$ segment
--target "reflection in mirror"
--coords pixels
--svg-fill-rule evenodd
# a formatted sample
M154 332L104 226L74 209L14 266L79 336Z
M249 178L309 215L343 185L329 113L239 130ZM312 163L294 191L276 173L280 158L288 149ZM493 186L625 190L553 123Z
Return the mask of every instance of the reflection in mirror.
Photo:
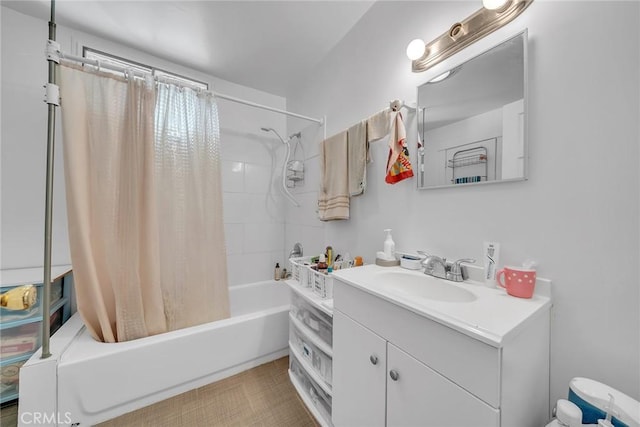
M525 124L526 47L527 35L526 30L516 36L419 86L418 91L418 133L424 145L418 152L418 188L430 188L454 185L485 183L526 179L526 158L527 154Z

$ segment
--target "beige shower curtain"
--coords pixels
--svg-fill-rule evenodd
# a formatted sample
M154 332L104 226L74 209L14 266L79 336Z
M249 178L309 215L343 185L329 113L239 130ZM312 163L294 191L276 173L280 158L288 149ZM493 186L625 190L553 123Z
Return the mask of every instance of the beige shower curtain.
M65 65L60 68L60 81L66 189L70 244L78 308L88 329L97 340L108 342L126 341L229 317L226 259L223 230L219 158L219 130L216 104L210 95L138 78L126 79Z

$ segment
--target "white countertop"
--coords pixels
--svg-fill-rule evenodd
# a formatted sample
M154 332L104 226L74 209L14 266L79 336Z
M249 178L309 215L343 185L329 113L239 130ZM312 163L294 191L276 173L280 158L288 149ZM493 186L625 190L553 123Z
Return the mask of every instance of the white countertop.
M530 299L519 298L508 295L504 289L486 287L483 283L468 280L463 282L453 282L440 279L445 283L465 289L474 294L476 299L470 302L447 302L423 298L414 298L389 292L389 285L381 286L375 276L382 272L400 272L413 275L424 276L421 271L413 271L397 267L382 267L375 265L366 266L334 271L333 276L342 282L409 310L417 314L441 323L493 346L500 347L505 340L516 334L527 321L551 309L550 284L548 280L537 278L535 295Z

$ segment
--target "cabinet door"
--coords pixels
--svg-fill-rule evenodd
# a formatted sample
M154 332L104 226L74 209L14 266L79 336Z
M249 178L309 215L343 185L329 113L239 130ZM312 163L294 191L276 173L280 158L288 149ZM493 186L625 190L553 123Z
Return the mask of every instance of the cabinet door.
M387 426L394 427L436 426L441 427L474 427L499 426L499 411L493 408L393 345L389 343L387 358Z
M386 341L340 312L336 310L334 314L333 333L333 387L332 422L337 427L385 427L385 421Z

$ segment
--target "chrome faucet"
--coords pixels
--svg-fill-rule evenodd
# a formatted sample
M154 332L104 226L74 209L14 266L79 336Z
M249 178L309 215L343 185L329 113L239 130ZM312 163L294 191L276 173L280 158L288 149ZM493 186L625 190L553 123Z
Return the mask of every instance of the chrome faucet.
M424 273L431 276L439 278L447 279L447 265L446 258L442 258L438 256L434 255L429 255L422 251L418 251L418 253L426 257L421 264L424 269Z
M302 257L303 255L303 249L301 243L295 243L293 248L289 255L289 258Z
M462 263L475 263L476 259L469 259L465 258L457 260L454 262L449 262L444 258L434 255L430 255L422 251L417 252L426 258L421 263L424 269L424 274L456 282L462 282L468 278L467 272Z

